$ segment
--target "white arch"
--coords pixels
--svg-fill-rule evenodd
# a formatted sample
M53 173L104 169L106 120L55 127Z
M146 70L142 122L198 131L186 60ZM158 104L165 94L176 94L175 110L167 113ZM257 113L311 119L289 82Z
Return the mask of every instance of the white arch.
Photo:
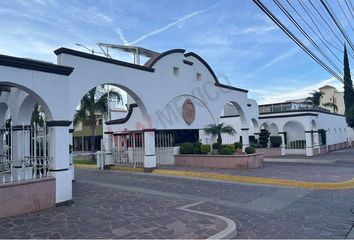
M271 136L277 136L280 134L278 134L279 132L278 127L275 123L271 123L269 127L269 132Z
M292 120L285 123L283 128L283 132L286 132L287 142L298 140L305 140L306 138L305 133L305 129L304 125L300 122L298 121Z

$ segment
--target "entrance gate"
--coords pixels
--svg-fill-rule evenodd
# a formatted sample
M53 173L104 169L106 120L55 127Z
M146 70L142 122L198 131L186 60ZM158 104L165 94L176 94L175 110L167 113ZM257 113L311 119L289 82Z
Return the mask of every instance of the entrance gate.
M0 181L5 182L19 181L47 177L49 174L49 145L48 143L49 135L45 122L42 127L38 125L28 126L19 126L4 128L1 133L2 154L0 156L0 173L1 179ZM14 138L16 138L16 145L14 145Z
M114 146L112 149L112 159L113 165L119 166L136 167L144 167L144 133L141 131L134 131L136 132L121 133L114 135ZM174 157L173 138L172 134L162 133L157 133L155 136L155 150L157 165L174 165ZM109 157L110 153L105 153L105 162Z

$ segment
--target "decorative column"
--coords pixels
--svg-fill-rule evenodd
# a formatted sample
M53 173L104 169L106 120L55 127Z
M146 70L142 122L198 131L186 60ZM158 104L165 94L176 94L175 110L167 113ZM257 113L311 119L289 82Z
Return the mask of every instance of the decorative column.
M3 147L4 141L4 135L5 129L0 129L0 155L4 155L4 151Z
M156 168L156 164L155 145L155 129L143 129L144 137L144 172L152 172L152 170Z
M278 132L278 133L281 138L281 142L282 142L280 147L281 149L281 156L285 156L286 155L286 151L285 148L286 150L285 146L286 148L285 141L285 132Z
M313 148L312 135L312 131L305 131L306 145L306 156L313 156Z
M319 132L317 131L313 131L313 136L312 134L313 138L313 149L317 149L317 153L315 154L320 154L320 150L319 137Z
M71 203L72 199L72 178L70 169L69 150L68 148L70 141L69 127L72 121L47 121L47 125L49 133L49 146L50 152L49 156L50 166L49 172L50 170L51 175L55 177L56 192L55 201L57 205L59 205Z
M249 145L249 136L248 132L249 128L241 128L242 144L242 151L244 152L246 147L250 146Z
M14 168L21 168L24 158L24 130L22 125L17 125L12 127L12 134L11 139L12 137L12 143L11 148L13 159L13 163L12 163Z
M103 135L104 141L104 149L101 149L101 151L104 151L105 155L104 163L105 167L107 165L113 165L112 151L113 143L113 132L111 131L106 131L108 132L104 132L104 137Z
M70 145L72 146L71 149L70 156L70 160L69 162L70 170L73 183L75 180L75 170L73 160L73 151L74 147L73 140L73 135L74 129L70 128L72 129L69 129L69 135L70 139L69 144L69 148L70 150Z

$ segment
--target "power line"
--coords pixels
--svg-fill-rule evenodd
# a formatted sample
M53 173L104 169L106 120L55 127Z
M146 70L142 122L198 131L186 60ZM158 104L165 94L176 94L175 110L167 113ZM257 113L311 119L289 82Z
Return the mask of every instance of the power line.
M349 7L347 0L345 0L345 3L353 19L354 19L354 15L353 13L354 9L353 12L350 6ZM350 2L350 4L351 4L351 3Z
M343 83L343 79L334 71L320 59L309 49L305 46L303 42L296 37L290 30L286 28L284 24L279 21L271 11L259 0L253 0L258 7L276 24L280 27L283 32L288 36L304 51L315 61L334 77Z
M311 1L309 1L310 5L314 8L317 13L330 29L334 35L339 41L341 45L342 48L344 44L341 39L333 29L330 25L327 20L325 20L323 16L319 10L315 7ZM353 52L351 52L349 48L348 50L347 48L349 56L354 60L354 57ZM316 2L321 9L322 4L321 6L320 0L316 0ZM343 52L345 51L341 50L340 49L341 53L345 53ZM329 36L333 39L332 35Z
M354 32L354 30L352 25L346 14L339 1L337 0L337 2L344 16L348 22L350 27L353 32Z
M317 13L326 24L332 32L337 39L338 39L341 44L342 47L344 44L341 39L333 29L330 25L326 19L324 19L324 18L320 11L315 7L311 1L309 1L310 5L314 8ZM318 0L317 3L320 4L318 1L320 0Z
M278 0L273 0L274 2L279 8L288 18L296 27L306 38L320 53L341 75L342 73L342 71L338 67L327 55L316 43L306 32L291 15Z
M354 6L353 6L351 1L349 1L349 5L350 5L352 11L354 12ZM347 2L347 1L346 0L346 2Z
M350 39L344 30L342 26L338 20L337 19L331 8L325 1L326 0L321 0L322 5L323 5L336 25L348 43L349 45L352 49L354 52L354 46Z
M311 13L312 15L312 12L309 13L309 9L305 6L299 1L299 2L301 6L305 11L310 18L310 19L322 37L322 38L316 33L316 32L299 13L288 0L286 0L287 2L297 14L305 23L315 34L321 41L332 54L342 65L343 63L337 56L328 46L325 42L325 41L334 48L341 52L344 52L340 50L340 49L328 42L321 32L319 28L315 22L310 14ZM323 40L321 39L323 38Z
M327 35L328 36L332 39L333 43L327 40L325 36L323 36L322 32L316 23L316 22L321 25L320 21L316 18L314 13L305 5L301 6L305 11L308 16L309 16L311 21L316 28L317 30L326 42L334 48L340 52L343 53L343 50L339 48L341 47L337 45L337 42L334 46L335 40L332 35L332 34L328 32L327 28L323 28L323 29ZM291 3L287 0L286 0L288 3L289 4ZM306 22L306 20L303 21L308 25ZM298 13L298 15L299 15L301 16L302 15ZM342 46L342 43L341 44Z

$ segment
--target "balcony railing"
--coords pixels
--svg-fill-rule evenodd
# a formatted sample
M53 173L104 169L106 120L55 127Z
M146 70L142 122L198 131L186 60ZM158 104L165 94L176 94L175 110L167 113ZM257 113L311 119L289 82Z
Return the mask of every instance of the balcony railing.
M301 102L303 103L290 102L287 102L283 103L271 104L263 105L259 105L259 112L262 113L267 113L286 112L296 111L307 110L312 110L324 112L330 112L330 110L317 106L316 106L311 103Z

